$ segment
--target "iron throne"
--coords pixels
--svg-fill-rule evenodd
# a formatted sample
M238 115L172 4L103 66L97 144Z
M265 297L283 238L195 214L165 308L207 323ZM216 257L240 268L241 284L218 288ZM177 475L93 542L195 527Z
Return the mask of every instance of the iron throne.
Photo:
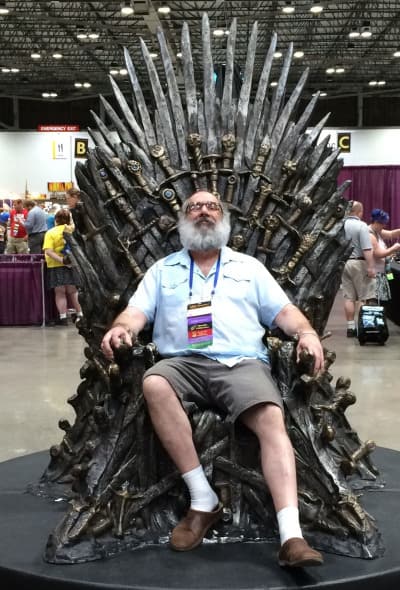
M181 478L166 456L152 430L141 393L142 373L158 356L148 333L134 349L120 349L116 362L110 363L100 354L99 343L117 314L124 308L149 265L180 247L175 225L183 200L202 187L221 197L230 209L232 222L231 247L256 257L265 265L309 319L322 338L349 248L343 234L343 219L348 203L342 196L347 185L336 186L341 162L326 140L317 143L327 116L308 132L307 126L318 97L314 95L300 115L296 116L308 71L302 75L288 99L285 95L293 47L288 48L278 85L270 97L268 90L276 39L273 35L259 80L251 80L257 44L257 23L253 25L239 98L232 98L236 28L233 20L227 42L225 77L220 97L216 93L208 16L202 16L203 57L199 75L195 72L188 26L182 27L183 89L181 93L163 32L158 33L164 71L160 77L143 41L142 51L154 102L149 111L131 56L124 52L133 92L132 109L111 77L118 112L102 97L109 127L93 112L97 129L89 130L96 146L89 154L86 164L77 166L76 174L83 200L74 212L75 230L69 239L74 264L81 278L80 301L85 315L77 327L88 344L79 387L69 401L77 414L73 425L62 419L58 425L65 433L60 443L50 448L51 460L35 492L50 495L63 493L70 504L63 519L49 537L44 558L50 562L67 563L98 559L128 548L167 542L169 531L186 509L188 500ZM374 442L362 443L346 419L345 409L357 399L350 390L350 380L340 377L334 386L329 369L336 355L325 350L326 370L322 376L312 377L309 358L296 365L294 342L277 333L266 333L274 375L285 402L287 426L296 453L301 518L305 534L317 548L350 556L370 558L382 555L382 543L375 522L360 504L358 490L379 485L377 470L369 458ZM204 466L224 505L224 518L209 537L208 542L276 541L277 528L271 500L261 474L256 439L243 428L228 427L219 415L188 406L196 443Z

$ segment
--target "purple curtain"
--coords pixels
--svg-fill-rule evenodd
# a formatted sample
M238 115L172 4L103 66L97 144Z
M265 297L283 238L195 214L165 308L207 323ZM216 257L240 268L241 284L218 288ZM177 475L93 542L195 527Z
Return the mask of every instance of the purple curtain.
M362 202L364 206L364 220L369 224L371 209L378 208L383 209L389 213L390 217L390 221L387 227L389 229L400 228L400 166L349 166L343 168L340 172L338 180L338 185L342 184L345 180L352 180L351 185L344 195L348 200L356 200Z
M44 255L2 255L0 259L0 325L40 325L43 321L42 286L42 266L44 262ZM45 287L45 320L57 318L53 291L48 291Z
M21 325L40 324L42 320L41 289L41 262L2 262L0 265L0 325Z

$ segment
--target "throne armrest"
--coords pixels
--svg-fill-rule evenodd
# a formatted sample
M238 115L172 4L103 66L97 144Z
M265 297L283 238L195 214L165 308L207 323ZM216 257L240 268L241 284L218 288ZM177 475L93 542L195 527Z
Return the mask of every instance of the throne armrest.
M120 366L121 370L133 365L143 364L146 369L155 364L160 357L158 350L154 342L149 342L144 344L136 340L132 347L124 344L114 350L115 362Z

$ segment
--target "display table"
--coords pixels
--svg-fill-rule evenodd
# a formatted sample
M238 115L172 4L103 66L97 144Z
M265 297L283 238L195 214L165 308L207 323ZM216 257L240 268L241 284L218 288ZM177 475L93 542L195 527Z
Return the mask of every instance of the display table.
M393 275L393 280L389 281L390 288L391 292L391 299L385 306L387 313L388 318L394 322L395 324L400 325L400 262L392 262L391 267Z
M373 454L386 486L378 489L363 490L363 505L376 519L386 550L382 557L375 559L362 559L324 553L325 565L314 568L280 568L277 562L278 544L274 541L263 543L220 543L204 542L200 548L184 553L171 551L165 543L116 554L113 558L72 565L49 564L42 560L47 538L68 511L66 501L53 500L43 497L36 497L26 493L27 485L38 481L50 459L49 451L23 456L0 464L0 583L3 590L260 590L399 590L400 577L398 509L400 497L399 451L377 448Z
M46 268L44 256L40 254L18 254L8 255L0 255L0 325L6 326L15 325L45 325L46 322L57 318L53 292L46 289L45 282L45 276Z

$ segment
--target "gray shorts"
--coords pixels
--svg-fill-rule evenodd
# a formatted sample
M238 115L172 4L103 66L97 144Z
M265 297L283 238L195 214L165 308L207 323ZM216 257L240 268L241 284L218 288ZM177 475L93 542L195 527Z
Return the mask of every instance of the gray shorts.
M194 402L200 409L216 408L226 417L229 422L234 422L246 410L257 404L266 403L272 403L278 405L283 411L283 404L281 395L271 376L269 366L261 360L253 359L244 359L231 368L219 362L200 355L167 358L162 360L146 371L143 378L153 375L162 376L167 380L182 402Z
M344 298L354 301L364 301L375 297L376 285L375 279L367 276L367 266L365 260L349 259L345 265L342 277L342 288Z

